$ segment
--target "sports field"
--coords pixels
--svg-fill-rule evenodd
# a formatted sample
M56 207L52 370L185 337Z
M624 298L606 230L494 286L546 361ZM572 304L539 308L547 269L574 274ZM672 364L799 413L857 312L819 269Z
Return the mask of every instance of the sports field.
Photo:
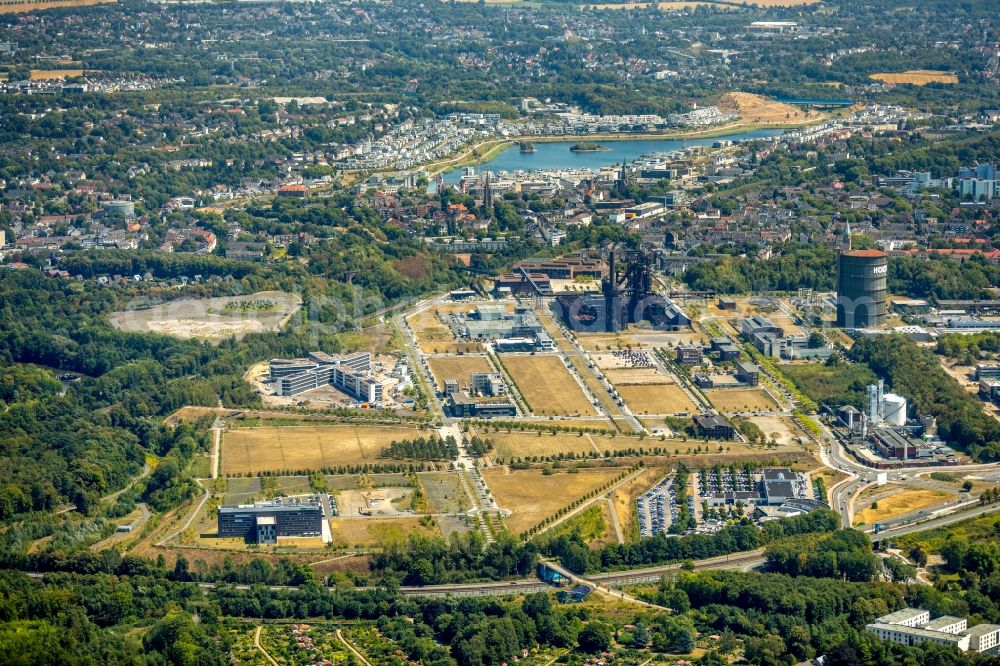
M487 483L500 506L514 511L505 521L508 528L513 534L519 534L591 491L614 479L623 471L619 468L580 469L576 474L562 471L546 476L539 470L525 470L509 471L505 468L493 468L485 472Z
M958 79L956 75L947 72L932 70L908 70L908 71L896 73L878 73L870 75L870 78L890 84L909 84L918 86L922 86L931 83L954 84L958 83Z
M575 379L567 369L561 357L556 355L504 355L502 361L517 386L518 390L530 406L533 414L546 416L553 415L583 415L588 416L597 414Z
M305 426L242 428L226 431L222 445L223 474L228 475L241 474L254 474L264 471L305 470L371 463L378 460L382 449L395 440L419 437L422 432L411 428L343 425L330 426Z
M486 356L474 355L466 355L462 356L431 357L426 360L435 378L438 390L443 390L445 379L456 379L461 386L469 385L471 373L482 372L490 372L494 371Z
M615 386L618 392L634 414L659 414L692 413L698 410L696 406L682 389L677 384L650 384L648 385L621 385Z
M707 396L712 404L722 413L770 410L777 406L773 399L762 389L757 388L717 389L706 391Z

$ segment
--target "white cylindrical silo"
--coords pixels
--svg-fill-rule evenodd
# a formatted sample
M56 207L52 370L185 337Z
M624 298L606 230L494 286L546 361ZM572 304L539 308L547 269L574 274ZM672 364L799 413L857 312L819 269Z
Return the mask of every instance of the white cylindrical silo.
M902 426L906 424L907 401L904 397L892 393L888 393L883 395L883 418L886 423L897 426Z

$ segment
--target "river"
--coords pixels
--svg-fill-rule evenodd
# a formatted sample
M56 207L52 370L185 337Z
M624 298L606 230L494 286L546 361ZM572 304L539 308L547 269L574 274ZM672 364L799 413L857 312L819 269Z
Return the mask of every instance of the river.
M602 141L586 137L572 138L566 141L534 143L536 150L532 153L522 153L516 143L508 148L491 160L483 163L482 167L495 173L505 171L528 171L582 168L598 169L624 161L632 162L643 154L679 150L686 146L711 145L720 140L738 141L746 139L765 138L782 134L784 129L760 129L708 138L676 139L645 139L610 141ZM609 150L603 151L571 151L570 147L583 140L600 143ZM445 174L444 181L450 183L459 182L463 170L459 168Z

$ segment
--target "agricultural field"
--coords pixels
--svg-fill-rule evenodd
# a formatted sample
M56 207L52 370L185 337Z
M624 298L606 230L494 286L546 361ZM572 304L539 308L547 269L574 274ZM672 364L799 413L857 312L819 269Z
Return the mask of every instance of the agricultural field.
M646 9L654 5L661 11L679 11L688 9L692 9L703 6L708 7L715 7L725 9L736 9L730 5L724 5L713 2L685 1L676 1L672 2L660 2L656 3L638 2L614 3L583 4L579 6L581 10L586 9L611 10L623 10Z
M483 355L466 355L462 356L435 356L427 359L428 364L435 378L438 391L444 390L444 383L446 379L456 379L461 386L468 385L471 375L478 372L493 372L494 370L487 357Z
M885 496L885 489L877 489L877 494L862 493L855 502L855 512L854 525L871 525L876 522L889 520L913 512L948 501L956 496L946 492L925 488L914 488L910 489L900 486L897 491ZM877 502L877 509L871 509L872 500Z
M86 73L81 69L42 69L36 70L32 69L30 75L31 81L54 80L82 77Z
M758 388L741 388L737 389L716 389L705 391L706 395L715 408L724 413L755 411L767 411L777 407L775 402L765 390Z
M572 374L566 368L561 356L553 355L508 355L503 356L502 361L506 369L516 384L519 391L535 415L578 415L591 416L597 413Z
M224 475L251 474L268 471L295 471L364 464L378 462L382 450L394 440L411 439L420 436L420 431L411 428L343 425L326 425L322 426L304 426L241 428L229 430L224 434L222 444L222 465Z
M330 521L334 544L350 547L382 547L388 545L397 545L405 543L411 534L422 534L426 536L440 536L440 532L431 517L396 517L394 518L355 518L349 519L335 518Z
M897 73L878 73L870 75L870 78L890 84L908 84L918 86L923 86L931 83L954 84L958 84L958 77L952 73L933 70L908 70L908 71Z
M186 339L199 339L217 342L234 336L239 340L247 334L280 330L301 305L300 296L278 291L268 291L240 297L194 298L180 299L146 308L121 311L112 313L110 319L113 326L125 332L152 332L170 335ZM272 304L268 309L240 308L239 303Z
M679 385L672 383L642 385L616 385L616 390L634 414L690 414L698 411L697 407Z
M514 512L504 520L508 529L516 535L536 525L542 520L594 489L604 485L622 473L621 468L608 468L580 469L575 473L560 471L547 476L540 470L519 470L509 471L505 468L493 468L485 472L487 483L500 506Z

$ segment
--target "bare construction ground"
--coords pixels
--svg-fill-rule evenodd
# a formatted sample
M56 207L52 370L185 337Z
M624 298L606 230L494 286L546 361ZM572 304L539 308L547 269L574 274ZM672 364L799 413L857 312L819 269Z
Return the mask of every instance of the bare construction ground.
M575 378L567 369L561 356L552 354L546 355L516 355L506 354L500 359L516 384L518 390L530 406L533 414L542 416L557 415L569 416L573 415L592 416L597 414Z
M759 427L769 441L773 441L782 446L791 446L795 444L800 434L790 417L754 416L746 418L746 421L753 423Z
M336 498L338 514L342 518L350 518L371 517L375 518L388 517L396 517L413 514L412 501L414 493L414 488L406 487L388 487L359 490L344 490L337 493Z
M279 331L302 304L298 295L277 291L267 291L245 296L232 296L202 299L181 299L142 309L129 310L111 313L110 322L120 330L131 332L155 332L187 339L194 338L216 342L231 337L240 339L249 333ZM255 303L259 309L241 305Z
M409 428L367 426L338 425L334 426L303 426L240 428L227 431L223 439L223 471L224 475L253 474L264 471L300 471L377 462L382 450L394 440L409 439L421 436L421 431Z

